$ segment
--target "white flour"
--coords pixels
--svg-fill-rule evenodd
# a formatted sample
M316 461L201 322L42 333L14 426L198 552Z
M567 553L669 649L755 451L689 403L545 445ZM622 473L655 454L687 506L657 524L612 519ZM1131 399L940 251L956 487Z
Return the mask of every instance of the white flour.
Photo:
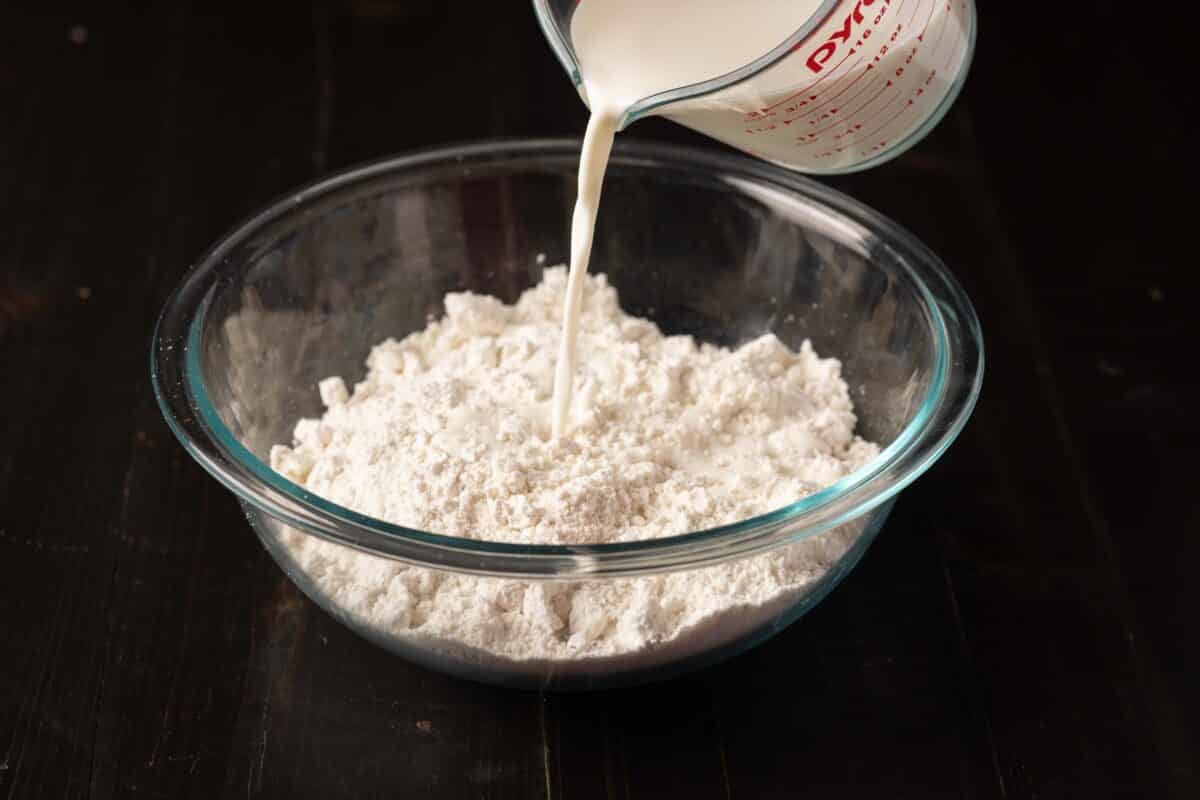
M604 275L585 278L570 425L561 439L551 437L552 393L566 272L559 266L511 307L485 295L453 294L446 296L447 317L400 341L388 340L371 350L368 377L349 394L340 377L320 382L325 416L298 422L293 447L274 446L270 464L279 473L332 501L396 524L461 537L536 544L616 542L667 536L738 521L792 503L848 474L878 454L878 447L854 436L855 417L838 361L818 358L807 342L795 354L770 334L732 351L662 334L652 323L623 314ZM387 635L416 638L461 658L583 663L616 658L656 661L702 651L753 629L789 605L845 553L862 529L853 524L771 553L703 569L654 577L560 583L482 578L407 566L297 533L282 539L297 563L339 609Z

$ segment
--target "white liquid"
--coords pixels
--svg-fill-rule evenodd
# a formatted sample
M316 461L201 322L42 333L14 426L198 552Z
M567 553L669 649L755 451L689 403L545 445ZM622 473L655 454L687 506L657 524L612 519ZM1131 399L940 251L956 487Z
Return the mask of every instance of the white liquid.
M583 144L578 180L578 193L572 220L570 265L564 302L563 323L554 383L552 430L555 439L565 433L572 393L582 289L589 261L603 177L620 117L612 107L593 107Z
M777 46L808 20L822 0L582 0L571 21L571 36L584 80L584 92L592 112L583 144L571 234L571 259L563 313L563 325L555 376L552 418L553 437L558 438L566 432L575 370L577 336L583 280L588 265L603 177L618 126L631 105L654 94L711 79L740 68Z

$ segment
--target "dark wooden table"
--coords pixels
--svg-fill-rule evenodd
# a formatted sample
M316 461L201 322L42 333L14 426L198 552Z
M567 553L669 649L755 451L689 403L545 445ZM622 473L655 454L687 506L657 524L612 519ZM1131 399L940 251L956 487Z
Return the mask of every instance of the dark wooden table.
M9 0L0 11L0 791L4 797L218 797L707 798L818 797L1200 797L1198 659L1200 491L1195 484L1197 377L1194 259L1181 256L1196 229L1194 186L1180 156L1194 139L1195 90L1168 77L1185 66L1187 20L1137 24L1111 2L1090 3L1059 22L1055 4L985 3L977 66L961 103L930 139L900 161L835 184L901 221L942 254L973 296L988 335L988 380L975 417L951 453L906 494L862 566L813 613L770 643L728 663L664 685L598 695L544 696L470 685L416 668L356 638L304 599L256 543L231 496L193 464L167 432L147 385L148 335L161 304L190 261L236 220L290 187L354 162L416 147L498 135L578 135L585 113L541 38L527 3L447 3L431 0L241 3L204 2L70 3ZM649 120L631 135L695 142L698 136Z

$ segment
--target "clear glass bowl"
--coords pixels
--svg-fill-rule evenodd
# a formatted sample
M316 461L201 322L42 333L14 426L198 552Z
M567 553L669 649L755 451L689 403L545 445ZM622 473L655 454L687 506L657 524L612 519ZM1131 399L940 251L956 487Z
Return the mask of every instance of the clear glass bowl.
M337 175L287 196L239 226L202 257L170 298L158 323L151 354L154 387L164 416L188 453L237 496L267 550L308 596L359 634L415 662L474 680L517 686L583 690L660 679L730 656L772 636L816 604L852 569L880 528L898 492L932 464L961 430L979 393L983 369L982 336L970 302L936 257L900 227L849 198L811 181L747 159L690 149L621 142L608 170L591 269L607 273L627 311L653 319L663 330L731 346L771 330L793 348L809 337L819 354L840 358L859 414L859 433L885 448L876 460L831 487L775 511L728 526L657 540L597 546L531 546L461 539L395 526L323 500L271 470L266 460L271 445L290 442L297 419L321 414L316 382L331 374L358 381L371 345L424 327L448 292L470 290L512 300L539 280L543 267L566 261L579 145L574 139L471 144L386 160ZM748 606L647 649L581 659L527 656L423 634L417 620L388 621L364 611L360 592L333 585L311 554L367 558L378 575L408 569L409 580L479 580L481 603L507 587L556 591L597 581L621 581L631 591L672 571L713 570L789 547L820 554L828 570L763 605Z

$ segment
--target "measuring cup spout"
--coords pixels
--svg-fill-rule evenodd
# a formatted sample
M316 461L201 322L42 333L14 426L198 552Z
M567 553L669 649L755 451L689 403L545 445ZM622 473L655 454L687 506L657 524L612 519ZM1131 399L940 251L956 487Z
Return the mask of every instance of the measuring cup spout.
M787 55L798 44L803 41L838 4L841 0L791 0L788 4L801 7L803 24L782 34L778 41L772 41L745 63L738 63L732 68L699 81L691 80L676 86L664 86L641 97L630 98L621 127L666 107L693 98L709 95L747 80ZM552 49L586 104L590 106L582 67L574 45L571 22L581 3L586 2L595 5L614 2L614 0L533 0L534 9L541 28ZM629 13L628 7L621 7L621 13ZM680 14L690 12L681 5ZM721 20L713 20L718 26ZM737 13L746 13L744 8Z

